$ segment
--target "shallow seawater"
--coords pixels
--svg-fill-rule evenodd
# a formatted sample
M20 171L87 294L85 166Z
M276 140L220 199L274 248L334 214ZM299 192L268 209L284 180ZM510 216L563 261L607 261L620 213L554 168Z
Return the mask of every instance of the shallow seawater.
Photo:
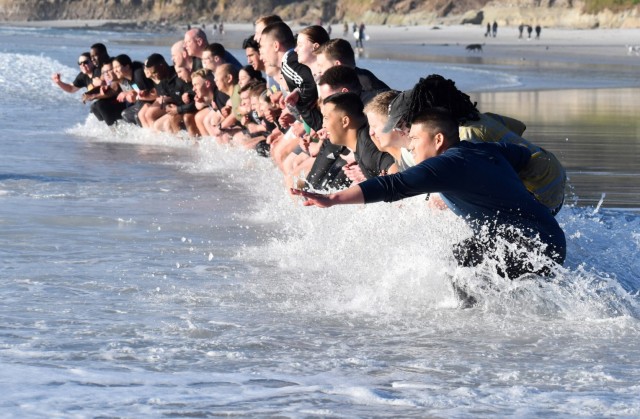
M570 198L558 217L568 239L568 259L547 281L533 276L512 282L496 277L490 265L473 270L456 268L447 250L470 231L451 214L430 212L419 198L392 205L359 206L324 210L304 208L286 196L279 174L269 161L250 152L213 144L156 135L126 125L112 130L92 119L76 95L63 94L48 81L52 72L62 70L68 81L76 70L64 65L101 34L54 33L54 38L33 36L23 48L15 36L0 31L5 50L0 51L0 94L13 100L1 103L0 180L0 360L2 364L0 409L5 417L212 417L301 417L638 416L640 317L638 293L640 286L640 216L637 211L637 176L624 176L637 173L638 148L633 146L633 106L636 96L615 90L527 93L477 93L481 110L510 112L527 122L529 138L559 154L571 176ZM460 310L448 283L456 275L480 296L478 306ZM615 132L606 148L597 141L600 133ZM131 55L144 53L143 47L132 47Z

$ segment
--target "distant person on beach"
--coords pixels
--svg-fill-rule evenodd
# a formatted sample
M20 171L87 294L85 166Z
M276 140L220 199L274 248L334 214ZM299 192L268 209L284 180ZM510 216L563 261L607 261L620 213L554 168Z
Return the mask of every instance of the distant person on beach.
M484 35L485 37L489 37L491 34L491 23L487 23L486 30L485 34Z
M458 135L458 124L454 117L445 110L434 108L425 110L409 120L411 144L410 148L417 165L397 174L373 178L342 191L325 195L297 190L290 191L305 198L303 205L327 208L335 205L391 202L418 195L439 192L455 213L464 219L474 231L473 235L455 245L452 250L453 257L460 266L473 267L488 259L498 262L498 274L515 279L527 273L547 274L554 263L561 264L565 261L566 247L564 232L550 212L525 189L517 174L527 163L532 154L525 148L517 145L461 142ZM531 262L531 255L541 256L548 261L535 266Z
M492 34L494 38L497 36L498 24L496 21L494 21L492 27Z
M364 47L363 43L365 39L365 27L364 23L361 23L358 28L357 35L356 44L356 48L358 48L363 49Z
M347 22L345 20L343 27L343 37L348 37L349 35L349 27Z
M526 127L519 121L501 115L480 113L467 95L457 89L454 82L439 75L434 74L420 80L413 88L400 94L390 105L388 121L384 129L385 133L403 128L406 132L410 119L427 109L434 108L447 109L459 123L459 138L473 142L499 142L517 145L528 149L532 156L518 173L524 185L536 199L546 207L554 215L558 213L563 205L566 180L566 173L561 163L553 154L521 137Z
M525 25L521 23L518 27L519 33L519 38L520 40L523 36L524 26Z
M535 29L536 35L535 39L539 39L540 37L541 31L541 27L538 23L538 25L536 25Z
M54 73L52 76L52 81L65 92L70 93L74 93L83 88L89 90L93 89L94 65L91 60L89 51L80 55L78 59L78 64L80 71L72 83L66 83L62 81L60 73Z
M528 25L527 28L528 35L528 39L531 39L531 36L533 31L533 27L530 25Z

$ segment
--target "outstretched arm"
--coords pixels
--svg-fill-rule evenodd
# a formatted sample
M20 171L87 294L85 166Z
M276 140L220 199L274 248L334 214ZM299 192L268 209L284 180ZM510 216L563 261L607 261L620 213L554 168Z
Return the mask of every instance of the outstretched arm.
M331 194L322 194L312 193L296 189L291 189L291 194L301 196L305 198L303 205L306 206L317 206L321 208L328 208L335 205L356 204L360 204L364 203L364 196L361 189L357 184L347 189Z
M68 93L73 93L79 90L80 89L72 84L66 83L61 80L61 75L58 73L56 73L52 75L52 81L57 85L64 91Z

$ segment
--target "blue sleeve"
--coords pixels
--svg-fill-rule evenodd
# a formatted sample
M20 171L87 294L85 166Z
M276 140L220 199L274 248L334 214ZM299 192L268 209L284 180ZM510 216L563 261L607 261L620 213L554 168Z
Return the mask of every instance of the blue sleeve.
M418 165L396 174L371 178L359 184L363 194L365 203L383 202L391 202L422 194L444 191L449 190L456 182L460 175L455 168L455 163L447 158L432 158L422 162Z
M499 151L514 169L517 173L521 171L528 163L531 158L531 152L524 146L507 143L494 143Z

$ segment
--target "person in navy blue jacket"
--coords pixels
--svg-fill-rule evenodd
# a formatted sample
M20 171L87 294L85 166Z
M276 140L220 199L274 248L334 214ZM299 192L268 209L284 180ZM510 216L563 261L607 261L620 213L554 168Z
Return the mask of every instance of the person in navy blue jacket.
M410 148L417 165L397 174L372 178L348 189L326 195L293 190L293 194L305 197L304 206L330 207L334 205L371 203L380 201L391 202L418 195L439 192L452 211L466 220L476 234L455 246L452 253L461 266L476 266L487 257L496 259L496 244L500 238L516 245L508 247L506 255L500 258L504 263L498 273L513 279L530 272L544 274L549 272L550 263L543 267L534 267L530 261L531 254L543 255L555 263L563 264L566 254L566 245L564 233L548 208L537 201L524 187L516 173L532 158L528 148L513 144L460 142L458 124L446 110L434 108L420 114L411 122L410 137L411 141Z

